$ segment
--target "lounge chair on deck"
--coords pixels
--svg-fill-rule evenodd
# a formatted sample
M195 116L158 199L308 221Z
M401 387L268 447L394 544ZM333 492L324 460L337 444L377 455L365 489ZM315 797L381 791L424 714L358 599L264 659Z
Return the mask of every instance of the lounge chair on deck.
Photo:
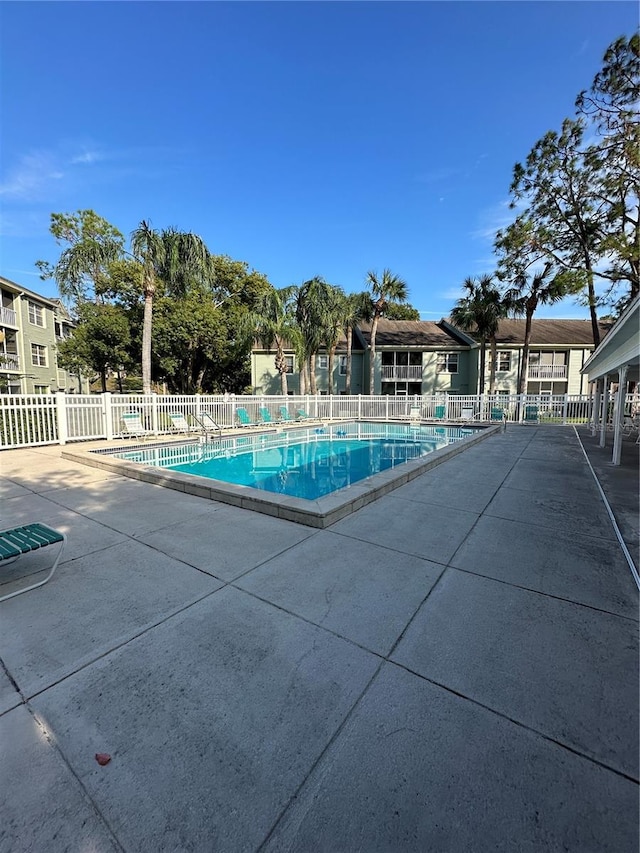
M62 555L66 541L66 535L41 523L33 523L27 525L5 530L0 533L0 568L31 552L56 544L60 545L58 552L48 574L44 579L0 597L0 602L38 587L50 580L54 573Z
M410 422L415 423L419 423L421 419L421 405L411 405L410 407L409 416Z
M436 405L434 411L434 416L436 420L441 420L445 418L446 410L446 405Z
M539 409L537 405L525 405L523 420L524 423L532 423L539 424Z
M121 415L121 420L123 431L123 436L137 438L145 438L153 434L151 430L146 429L143 423L139 412L126 412Z
M171 422L171 429L176 432L180 433L189 434L196 429L190 425L183 413L169 413L168 416Z
M261 407L259 410L259 414L261 419L263 423L272 423L272 417L269 409L265 407Z
M245 407L238 407L236 410L236 416L241 426L249 426L253 427L258 425L256 422L252 421Z
M296 418L297 420L301 420L310 419L310 417L306 412L305 410L301 408L297 408L296 411Z
M287 407L283 405L279 406L280 417L283 422L291 421L294 419L290 415Z

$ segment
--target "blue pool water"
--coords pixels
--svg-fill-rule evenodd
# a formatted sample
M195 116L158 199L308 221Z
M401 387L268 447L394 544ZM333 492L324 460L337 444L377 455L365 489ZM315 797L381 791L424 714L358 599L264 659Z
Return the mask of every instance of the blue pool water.
M294 497L313 500L340 490L380 472L404 464L407 460L419 458L468 436L474 430L455 427L413 426L393 424L357 422L316 428L309 428L211 439L207 442L144 448L112 454L118 458L196 475L210 479Z

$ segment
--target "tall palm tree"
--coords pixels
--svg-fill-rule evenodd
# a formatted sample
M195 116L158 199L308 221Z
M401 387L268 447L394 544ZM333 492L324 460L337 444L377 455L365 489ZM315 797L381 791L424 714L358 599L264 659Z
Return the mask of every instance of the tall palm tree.
M469 277L462 283L466 295L458 300L451 312L451 319L460 329L477 334L480 340L480 370L479 393L484 393L486 362L486 344L490 341L491 349L490 381L489 390L492 395L495 391L495 375L497 359L497 347L496 338L499 320L507 316L507 305L503 300L499 289L495 286L491 275L483 275L478 278Z
M141 265L143 270L143 277L142 281L144 304L142 339L142 375L143 393L148 395L151 391L151 344L153 317L153 301L158 288L157 267L164 265L166 248L160 232L153 230L149 222L142 220L138 227L131 234L131 250L134 257Z
M369 393L373 395L374 391L376 344L376 337L379 320L384 314L385 310L390 302L405 303L408 297L408 288L406 282L398 276L391 273L390 269L384 269L381 278L373 271L367 271L366 282L371 293L372 307L372 322L370 336L370 362Z
M550 262L545 265L543 269L529 278L524 272L518 275L514 281L513 286L505 291L504 300L508 307L510 312L516 315L525 317L525 330L521 364L518 379L518 394L524 394L526 390L526 379L528 371L529 352L532 328L532 318L539 305L552 305L562 300L576 286L566 282L568 278L561 273L549 278L554 266Z
M273 288L259 295L254 310L249 316L252 334L261 341L268 351L275 343L275 366L280 378L282 396L288 395L287 364L284 349L286 342L293 343L297 332L291 301L296 288L292 286L279 289Z
M186 292L189 282L207 276L209 254L203 241L196 235L189 232L180 232L173 228L157 231L153 229L148 221L143 220L131 236L131 251L133 256L140 264L143 271L142 282L144 301L142 340L142 375L143 393L147 394L151 392L151 351L153 320L153 302L160 282L165 282L170 292L178 294Z
M344 291L339 286L329 286L327 303L325 307L325 323L322 333L323 342L327 349L328 355L328 393L333 396L334 390L334 373L335 353L343 331L343 321L346 299Z
M368 292L364 291L359 293L349 294L345 300L342 321L346 336L346 366L345 391L347 395L351 394L353 334L354 328L362 321L370 322L372 317L372 302Z
M317 394L317 383L315 371L315 357L325 338L325 333L328 323L328 309L331 299L331 286L325 282L322 277L316 276L302 284L298 290L296 304L296 318L302 338L302 347L308 379L308 389L311 394Z

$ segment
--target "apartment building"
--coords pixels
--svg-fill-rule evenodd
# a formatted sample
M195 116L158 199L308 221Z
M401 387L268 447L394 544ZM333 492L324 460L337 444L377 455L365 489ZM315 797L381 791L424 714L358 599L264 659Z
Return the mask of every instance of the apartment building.
M381 319L377 329L373 393L391 395L478 394L480 382L480 345L475 336L464 332L445 319L438 321L400 321ZM529 394L584 394L589 392L589 382L581 370L594 349L590 320L541 320L533 319L525 392ZM496 391L503 394L515 394L523 356L525 320L507 319L500 322L497 338ZM352 393L369 393L370 326L364 323L354 334L352 369ZM274 365L274 353L256 347L252 354L252 384L256 394L280 394L280 383ZM346 363L343 341L338 349L334 369L334 393L344 393ZM321 351L316 357L316 371L320 393L326 393L328 356ZM288 377L289 392L296 393L299 387L299 366L292 351L288 355L290 370ZM485 391L489 388L490 352L487 345L485 372ZM601 337L605 336L610 326L601 324Z
M57 361L57 344L70 334L73 324L61 300L46 298L0 275L0 393L19 394L49 393L57 391L65 391L71 393L88 393L88 381L59 368Z

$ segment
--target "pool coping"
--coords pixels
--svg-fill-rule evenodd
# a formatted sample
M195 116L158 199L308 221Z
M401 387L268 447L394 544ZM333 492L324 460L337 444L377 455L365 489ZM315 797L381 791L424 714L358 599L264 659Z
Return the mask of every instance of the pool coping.
M410 460L397 467L376 474L327 496L314 500L308 500L270 493L247 486L229 484L186 473L157 468L139 463L108 456L108 451L122 452L122 445L100 448L99 454L94 450L64 449L61 454L63 458L131 478L207 499L217 501L315 528L324 529L381 497L405 484L503 429L501 425L479 426L474 423L474 433L455 443L434 451L427 456ZM439 426L460 428L460 423L439 421Z

